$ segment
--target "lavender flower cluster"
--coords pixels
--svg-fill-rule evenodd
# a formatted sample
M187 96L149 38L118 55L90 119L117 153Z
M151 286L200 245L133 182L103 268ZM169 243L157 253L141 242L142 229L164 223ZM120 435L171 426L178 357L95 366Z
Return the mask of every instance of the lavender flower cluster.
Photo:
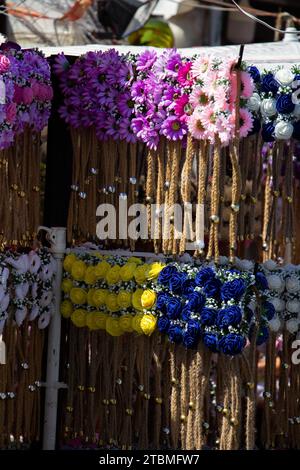
M36 132L40 132L46 125L49 118L53 93L50 77L50 68L47 61L39 50L33 49L22 50L20 46L14 43L8 42L0 45L0 78L1 84L0 117L0 149L7 148L13 143L15 136L23 132L25 128L29 128Z

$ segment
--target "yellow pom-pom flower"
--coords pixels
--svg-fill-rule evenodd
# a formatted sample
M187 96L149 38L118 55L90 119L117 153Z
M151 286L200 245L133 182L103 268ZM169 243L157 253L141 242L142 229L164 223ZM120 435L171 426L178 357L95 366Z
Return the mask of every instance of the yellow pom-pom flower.
M132 315L128 314L126 314L119 317L119 324L121 329L125 332L131 332L133 331L132 322Z
M100 306L105 304L106 298L109 292L107 289L95 289L93 296L93 302L94 306L98 308Z
M83 281L84 279L87 267L83 260L78 260L73 263L71 270L71 274L74 279L78 281Z
M89 289L87 293L87 304L90 306L95 307L94 300L93 301L94 294L96 290L94 289Z
M86 316L86 325L90 330L94 330L98 329L95 322L95 318L93 313L89 312Z
M154 315L150 314L146 314L145 316L144 314L140 322L140 327L142 331L145 335L150 336L154 331L156 327L157 321L156 317Z
M70 273L73 265L77 260L76 255L73 253L69 253L64 259L63 264L64 270Z
M157 278L160 272L165 266L165 264L159 262L155 262L149 265L149 270L147 278L148 280L152 280Z
M67 294L69 293L73 286L73 283L71 279L65 278L64 278L62 282L61 288L64 293Z
M146 281L148 274L149 269L149 265L145 264L139 266L137 266L134 273L134 277L137 283L140 284L141 284Z
M71 301L66 299L61 304L60 310L61 314L64 318L69 318L71 315L73 311L73 305Z
M115 312L119 310L119 306L117 298L117 295L114 293L109 293L106 298L105 302L108 310L112 312Z
M131 306L131 293L123 289L121 289L118 294L117 297L117 301L120 308L125 309Z
M108 317L108 316L106 313L98 311L94 312L92 314L94 318L94 322L96 329L100 329L105 330L106 328L106 321Z
M141 297L141 303L142 307L148 309L153 307L156 301L156 293L153 291L149 289L146 289L143 293Z
M96 280L95 267L93 266L89 266L86 270L84 278L84 282L89 285L90 285L94 284Z
M107 271L105 278L108 284L113 285L111 284L116 284L120 279L120 266L116 265L112 267Z
M75 310L74 310L71 316L71 320L74 324L74 325L78 327L82 327L86 326L86 318L87 314L86 310L82 309L77 309Z
M142 334L143 332L143 330L141 328L141 321L144 315L140 313L135 315L134 315L132 319L132 326L133 330L137 332L138 334Z
M70 292L70 298L73 303L78 305L85 304L87 299L87 295L85 290L81 288L77 287L73 287Z
M136 268L136 264L133 262L130 263L128 262L120 268L120 277L124 282L129 281L134 278L134 273Z
M134 308L134 309L143 311L143 307L141 303L141 297L143 293L143 290L141 289L137 289L132 295L132 304Z
M121 328L119 324L119 320L117 317L113 317L109 316L108 317L106 321L106 330L110 335L115 337L120 336L123 334L123 330Z
M106 261L104 260L97 264L94 268L96 279L104 279L107 272L110 268L110 264Z

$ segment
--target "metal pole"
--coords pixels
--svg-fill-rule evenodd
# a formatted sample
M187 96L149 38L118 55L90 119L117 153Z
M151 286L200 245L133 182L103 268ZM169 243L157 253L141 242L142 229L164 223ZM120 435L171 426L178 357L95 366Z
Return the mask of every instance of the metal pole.
M66 386L59 382L60 349L61 335L61 317L60 313L61 291L61 286L63 266L63 259L66 247L66 228L60 227L54 227L50 229L46 227L39 227L39 230L45 230L47 233L47 238L51 244L51 251L57 263L57 269L55 281L55 308L53 316L50 323L48 335L47 366L46 383L44 384L46 388L45 399L44 424L43 429L43 450L54 450L56 443L57 410L58 402L58 389Z

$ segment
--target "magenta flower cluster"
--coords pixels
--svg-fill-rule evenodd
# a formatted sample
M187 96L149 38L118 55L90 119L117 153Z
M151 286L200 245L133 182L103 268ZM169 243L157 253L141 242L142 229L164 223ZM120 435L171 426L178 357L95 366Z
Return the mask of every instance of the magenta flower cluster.
M19 45L9 42L0 45L0 146L0 150L9 147L14 141L15 136L23 132L25 128L29 128L36 132L40 132L47 124L50 115L51 103L53 96L53 92L51 84L50 69L47 61L39 50L33 49L22 50Z
M90 52L79 58L71 66L64 55L57 56L54 66L54 71L60 79L60 84L64 97L64 101L60 109L60 113L63 119L74 128L95 127L98 138L103 141L109 138L131 142L139 141L145 143L149 149L157 149L161 137L174 141L181 141L184 145L188 130L195 139L209 139L213 144L215 135L219 135L221 142L227 144L235 135L235 102L236 98L236 78L233 72L234 59L218 60L212 57L184 58L177 50L169 49L159 53L153 50L147 50L136 56L130 54L122 55L112 49L104 52ZM244 108L240 108L240 136L244 137L252 130L252 114ZM251 96L254 88L250 74L242 70L241 76L243 93L240 98L244 101Z

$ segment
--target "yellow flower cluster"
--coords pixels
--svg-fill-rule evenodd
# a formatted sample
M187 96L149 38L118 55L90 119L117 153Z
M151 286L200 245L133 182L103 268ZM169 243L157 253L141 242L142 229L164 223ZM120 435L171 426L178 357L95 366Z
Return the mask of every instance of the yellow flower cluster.
M103 329L112 336L119 336L128 332L134 332L150 336L156 328L157 318L151 313L151 309L155 307L156 299L156 294L151 288L143 289L141 285L154 281L165 265L159 262L155 262L151 264L146 264L139 258L131 257L121 266L117 264L111 265L108 257L96 255L100 259L97 264L89 265L79 258L73 253L69 253L64 260L65 275L62 284L62 291L66 295L61 304L61 313L63 317L70 318L74 325L78 327L87 327L91 330ZM132 291L122 287L122 283L131 281L136 288ZM109 289L117 284L114 291ZM99 282L104 287L99 288ZM121 316L116 313L122 311ZM128 313L123 311L129 309Z

